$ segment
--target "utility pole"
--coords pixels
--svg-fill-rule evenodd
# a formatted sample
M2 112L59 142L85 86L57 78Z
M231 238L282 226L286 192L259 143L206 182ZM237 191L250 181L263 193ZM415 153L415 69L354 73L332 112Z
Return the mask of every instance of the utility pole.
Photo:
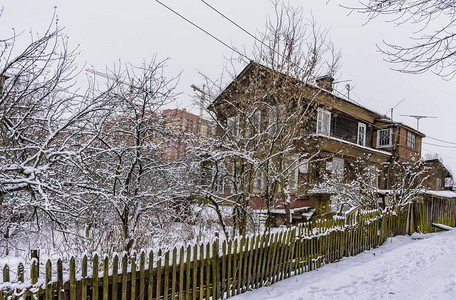
M198 134L202 134L201 131L203 118L203 114L205 98L206 92L204 91L205 87L204 83L201 90L200 88L199 88L193 84L192 83L191 87L194 91L198 91L201 94L199 112L199 116L197 124L197 128Z

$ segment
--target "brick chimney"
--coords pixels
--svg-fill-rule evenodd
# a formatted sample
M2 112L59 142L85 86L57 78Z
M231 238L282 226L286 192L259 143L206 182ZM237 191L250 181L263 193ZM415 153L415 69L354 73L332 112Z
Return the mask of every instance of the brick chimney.
M318 77L316 80L316 85L321 88L330 92L334 91L333 90L334 77L333 79L333 77L329 75L325 75L325 76Z

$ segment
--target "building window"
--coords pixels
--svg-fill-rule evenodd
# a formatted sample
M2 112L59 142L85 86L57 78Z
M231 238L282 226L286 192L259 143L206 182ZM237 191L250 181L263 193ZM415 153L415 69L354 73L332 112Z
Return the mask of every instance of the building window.
M281 104L282 105L272 107L270 111L269 112L269 133L271 134L275 134L279 127L281 118L285 113L285 105Z
M219 176L215 179L214 188L214 192L217 193L223 194L224 192L224 176Z
M380 173L379 171L376 167L372 166L368 166L368 167L364 169L365 172L367 176L365 180L371 187L378 188L379 186Z
M257 112L256 110L253 116L254 120L253 119L254 123L254 126L258 134L259 131L260 133L261 125L261 110L257 110Z
M332 171L333 169L333 165L332 161L326 161L326 170L328 171Z
M299 173L304 173L301 171L305 171L306 174L308 169L304 170L304 165L307 165L307 161L305 162L300 163L298 157L290 157L290 160L286 162L286 167L288 171L288 185L290 190L295 190L299 185Z
M331 134L330 133L331 113L328 111L322 108L318 108L317 113L318 113L317 118L317 128L316 133L329 136Z
M333 158L332 167L333 171L338 173L343 174L344 168L344 160L340 158Z
M332 173L339 177L342 177L344 170L344 159L334 157L332 161L327 161L326 164L326 170L328 171L332 171Z
M240 118L238 114L237 116L233 116L228 118L227 121L227 125L228 129L232 136L236 137L239 133L239 124Z
M416 148L416 136L413 132L409 131L407 131L407 147L408 147L415 150Z
M254 181L254 187L257 192L264 192L266 189L266 173L264 172L258 172L257 174L256 172L256 177Z
M212 173L213 179L213 191L216 193L223 194L225 189L225 174L224 170L221 169L221 165L219 163L218 166L214 166L213 171L213 175Z
M453 185L453 181L451 177L446 177L445 180L445 188L451 188Z
M256 110L249 118L248 122L248 126L246 126L247 136L249 137L253 137L251 136L257 134L260 132L261 126L261 110Z
M436 190L440 190L441 188L441 178L436 178Z
M362 146L365 146L366 140L366 124L361 122L358 123L358 127L357 144L358 144Z
M385 147L389 147L392 146L392 142L391 129L383 129L377 131L377 148Z
M288 181L289 185L289 188L292 190L296 189L298 185L298 179L299 177L298 168L294 168L290 170Z
M303 174L307 174L308 172L308 166L309 166L308 162L301 162L299 165L299 172Z

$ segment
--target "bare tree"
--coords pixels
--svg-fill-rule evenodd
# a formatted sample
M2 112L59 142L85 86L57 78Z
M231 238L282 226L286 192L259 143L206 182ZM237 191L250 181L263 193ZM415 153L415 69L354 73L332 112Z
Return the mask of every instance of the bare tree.
M83 147L81 139L90 128L92 117L104 110L103 103L92 101L71 91L77 71L75 63L76 51L69 48L67 38L58 26L50 25L43 35L30 42L22 51L16 48L17 35L0 40L0 76L1 80L0 99L0 175L1 198L3 209L1 213L3 231L7 233L10 222L30 221L34 216L39 229L38 215L43 214L64 228L68 217L78 217L86 208L77 191L67 184L68 163Z
M204 157L212 159L214 174L207 196L216 208L223 203L230 203L233 207L233 231L245 234L248 224L255 224L254 218L251 214L250 202L257 200L263 202L269 216L271 210L279 201L285 207L287 218L287 225L291 227L290 200L291 189L296 189L296 175L300 165L308 163L315 155L317 151L306 141L306 134L316 127L309 122L316 117L309 112L316 108L315 97L322 91L312 85L319 75L333 75L337 69L340 56L326 37L326 31L319 29L315 22L306 23L301 10L292 8L274 1L275 15L267 20L265 30L255 44L251 55L256 62L243 61L248 64L242 75L230 78L231 82L227 89L219 89L223 84L213 84L210 90L214 96L209 112L217 123L217 136L211 149ZM206 78L208 87L213 82ZM246 54L239 59L251 56Z
M426 168L422 161L411 162L395 160L378 167L366 164L365 161L359 160L352 164L351 178L345 178L340 174L328 174L320 185L320 188L334 194L335 203L339 208L340 213L344 205L349 208L360 207L364 209L377 209L400 210L408 204L415 200L422 191L424 187L423 183L427 180L426 172Z
M427 174L427 168L421 160L414 162L403 162L397 160L391 163L392 168L388 175L390 176L387 188L388 192L388 205L393 209L402 209L405 205L414 201L424 188L424 182L430 177Z
M387 42L380 49L386 56L387 61L398 66L396 69L402 72L416 74L422 73L430 71L446 79L450 79L454 77L456 73L456 44L455 39L456 17L456 1L434 0L360 0L360 6L350 8L358 12L366 14L369 20L376 18L381 15L384 15L391 18L389 20L399 26L405 24L412 24L416 27L408 45L404 44L394 44Z
M334 76L340 67L341 54L327 36L328 30L321 28L313 18L309 19L304 14L302 8L298 8L285 4L279 0L270 1L274 7L274 15L267 18L264 31L259 33L259 38L255 42L251 56L255 61L268 67L275 71L292 77L306 83L315 81L315 79L323 75Z
M163 107L176 99L175 87L178 77L167 78L164 73L167 60L159 61L155 55L151 62L138 67L130 66L107 72L108 85L99 92L106 100L111 114L101 120L95 136L91 137L91 142L81 154L80 163L83 167L85 185L88 187L86 193L91 200L103 209L103 214L115 221L112 228L119 228L122 236L119 248L129 251L137 247L138 240L141 236L138 232L138 226L141 222L160 227L167 222L175 221L176 217L184 209L191 192L192 186L191 182L192 176L191 166L184 159L170 161L165 158L164 150L169 141L174 138L174 133L167 119L162 114Z
M333 194L333 203L340 214L345 208L360 207L364 209L381 209L381 203L379 200L380 184L379 179L381 175L381 166L376 167L368 164L363 160L358 160L350 164L352 172L349 172L352 178L344 178L344 174L339 171L333 171L330 173L325 175L322 182L319 186L319 188Z

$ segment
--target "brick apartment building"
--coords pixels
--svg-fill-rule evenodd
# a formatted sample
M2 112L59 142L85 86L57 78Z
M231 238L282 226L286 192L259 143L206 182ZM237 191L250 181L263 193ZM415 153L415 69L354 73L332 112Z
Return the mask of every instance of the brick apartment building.
M186 152L189 143L197 142L202 138L211 137L215 135L215 125L210 121L201 117L181 109L165 109L162 114L164 116L169 118L167 125L176 135L174 139L167 142L164 148L164 157L169 160L175 160L181 158Z

